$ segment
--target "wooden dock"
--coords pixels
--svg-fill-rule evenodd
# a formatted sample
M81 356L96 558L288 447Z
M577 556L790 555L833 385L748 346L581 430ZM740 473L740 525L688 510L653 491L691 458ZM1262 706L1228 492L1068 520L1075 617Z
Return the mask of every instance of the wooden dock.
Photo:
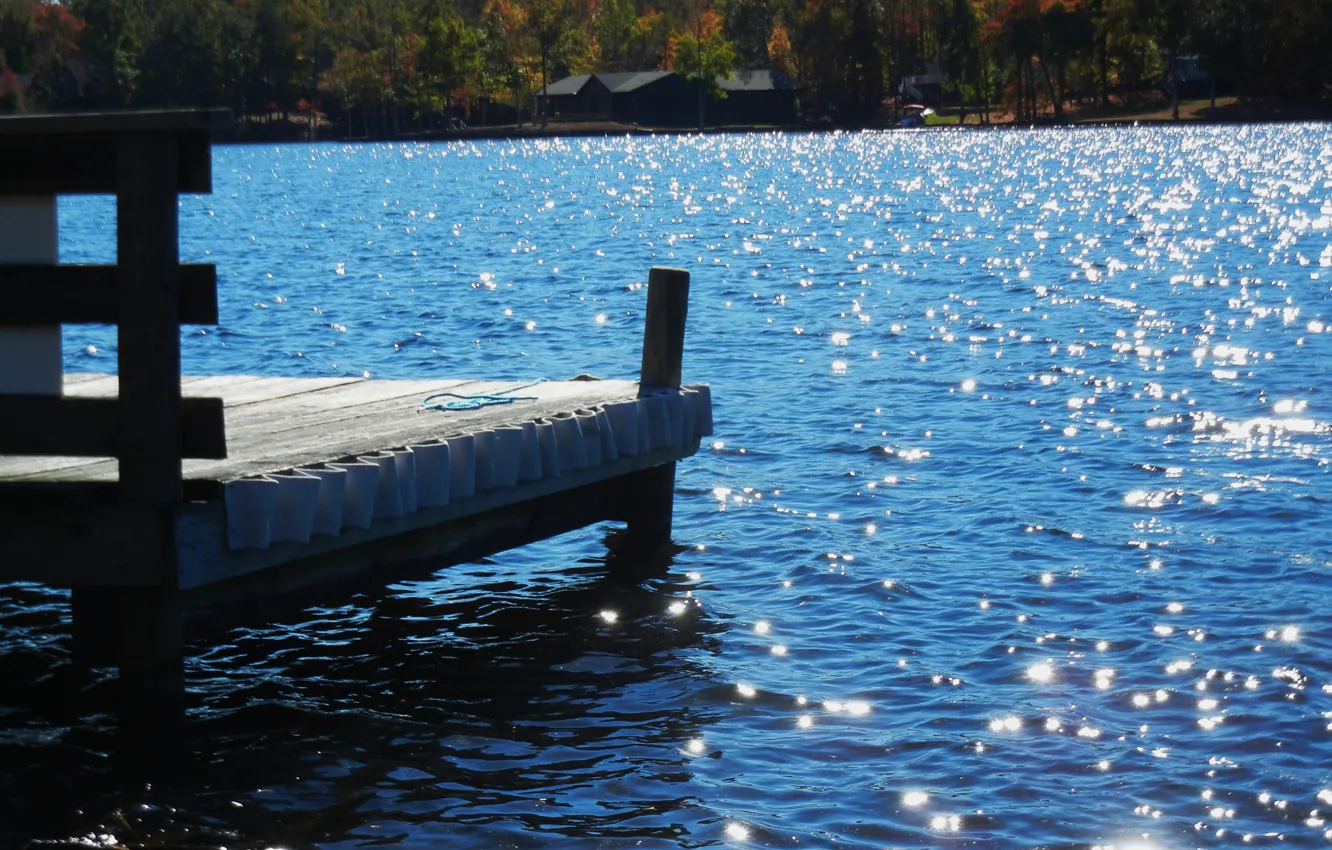
M181 715L184 697L182 624L190 605L222 601L260 603L270 596L368 574L391 581L393 565L426 559L437 569L606 520L623 521L639 546L669 543L675 468L712 429L708 386L680 386L689 276L679 269L650 270L640 381L585 379L531 382L458 377L408 381L180 375L179 324L217 322L216 274L212 266L183 266L178 262L176 194L212 190L208 135L225 117L210 111L0 119L0 163L25 165L0 169L0 448L0 581L30 580L73 589L75 648L85 662L120 667L123 720L150 726ZM112 191L118 196L118 266L59 265L54 254L55 195ZM60 324L115 323L119 335L117 375L60 374Z

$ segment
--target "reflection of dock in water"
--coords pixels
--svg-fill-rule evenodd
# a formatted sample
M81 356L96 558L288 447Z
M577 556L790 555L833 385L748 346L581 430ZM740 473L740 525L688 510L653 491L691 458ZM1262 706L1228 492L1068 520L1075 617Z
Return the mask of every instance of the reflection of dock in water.
M648 287L641 381L496 382L458 378L415 381L180 376L179 325L218 321L215 269L178 264L177 194L211 190L210 132L225 116L211 111L0 119L0 160L32 165L0 174L0 260L6 292L0 316L0 581L28 580L72 588L76 651L89 663L119 665L125 701L121 719L147 723L179 713L184 694L182 628L187 610L225 602L255 606L292 591L363 577L390 580L393 566L426 559L437 569L607 520L624 521L636 546L669 542L675 461L694 454L712 424L707 385L680 387L689 275L681 270L652 269ZM56 263L55 198L59 193L116 193L118 266L63 266ZM62 375L59 324L102 323L118 325L118 375Z

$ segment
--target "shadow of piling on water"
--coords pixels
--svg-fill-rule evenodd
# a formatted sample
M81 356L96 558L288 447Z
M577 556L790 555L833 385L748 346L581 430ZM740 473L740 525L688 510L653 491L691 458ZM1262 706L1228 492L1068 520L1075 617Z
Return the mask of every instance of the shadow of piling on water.
M689 707L689 694L704 677L691 652L714 650L719 626L690 598L691 582L674 568L680 548L634 549L621 532L611 531L604 557L560 563L539 546L355 594L344 599L238 625L192 645L188 679L194 705L169 765L141 757L161 746L139 747L117 735L111 716L115 701L113 671L79 671L69 660L69 640L57 633L68 614L55 590L0 588L0 618L19 617L25 624L7 636L0 662L0 793L12 808L0 840L65 837L100 830L189 836L193 846L245 847L247 842L334 840L366 823L366 810L391 811L395 822L447 819L455 809L469 822L492 819L508 828L613 829L618 816L591 814L569 822L564 807L520 812L529 797L556 799L580 792L560 790L601 784L626 771L625 752L653 762L658 785L689 778L670 764L679 746L712 720L708 710ZM652 796L653 812L685 804L677 793ZM24 628L32 645L16 663L8 651L24 643ZM644 827L644 835L667 838L661 827Z

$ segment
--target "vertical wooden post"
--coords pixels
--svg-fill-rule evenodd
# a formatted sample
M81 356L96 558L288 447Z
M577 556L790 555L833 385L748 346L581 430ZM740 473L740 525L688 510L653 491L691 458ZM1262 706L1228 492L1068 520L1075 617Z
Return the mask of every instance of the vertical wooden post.
M641 372L641 383L672 387L680 386L682 379L682 362L690 277L689 272L679 269L652 267L649 277Z
M682 362L690 277L688 271L654 266L650 271L640 381L643 385L679 387L682 380ZM670 543L676 464L672 462L633 474L626 479L627 514L630 537L637 546L654 547Z
M170 509L180 500L182 456L179 329L178 148L176 137L167 133L126 133L118 139L118 361L120 381L120 485L122 497L134 504Z
M122 725L183 717L184 675L181 609L175 574L174 514L181 498L182 416L180 385L178 199L178 138L169 132L120 134L117 143L117 184L119 427L120 499L148 517L156 538L158 587L116 589L116 648L121 677Z
M110 666L117 663L116 646L117 617L114 591L97 587L74 587L71 592L71 612L73 647L73 656L75 663L87 667Z

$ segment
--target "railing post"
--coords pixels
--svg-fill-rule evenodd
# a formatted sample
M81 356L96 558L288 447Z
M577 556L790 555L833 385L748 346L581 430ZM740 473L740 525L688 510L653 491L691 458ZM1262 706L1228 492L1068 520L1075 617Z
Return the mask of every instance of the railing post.
M180 371L178 205L178 145L175 135L167 133L125 133L118 138L117 244L118 250L118 368L120 380L120 485L123 498L136 504L169 509L180 500L182 445Z
M60 325L0 329L0 394L57 395L62 394L63 376ZM57 202L55 196L26 196L22 197L0 197L0 264L54 264L58 262ZM47 293L48 297L60 297L54 293Z
M682 362L690 277L688 271L654 266L650 271L649 277L640 381L646 387L679 387L682 380ZM653 547L670 543L676 464L672 462L634 473L626 482L628 530L635 545Z
M643 383L677 388L681 384L683 347L687 314L690 274L682 269L652 267L649 277L640 381Z
M130 132L119 135L117 143L118 346L120 499L151 517L158 542L158 587L117 589L117 652L121 675L122 725L146 726L183 717L184 675L181 610L176 584L173 514L182 494L182 411L180 381L178 200L179 180L179 142L174 133Z

